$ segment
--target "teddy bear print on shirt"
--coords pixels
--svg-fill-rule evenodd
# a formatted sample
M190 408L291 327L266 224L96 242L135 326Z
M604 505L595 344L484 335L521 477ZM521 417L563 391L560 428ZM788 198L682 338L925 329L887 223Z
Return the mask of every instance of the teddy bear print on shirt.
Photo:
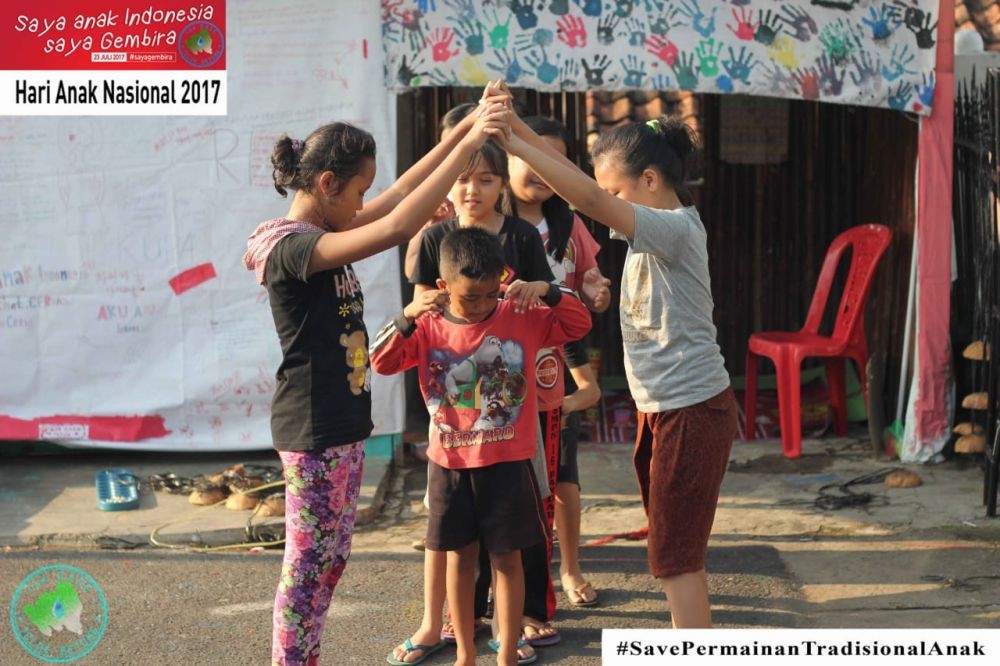
M346 363L350 370L347 375L351 392L356 396L370 390L371 372L368 365L368 351L363 330L347 334L340 334L340 344L346 348Z

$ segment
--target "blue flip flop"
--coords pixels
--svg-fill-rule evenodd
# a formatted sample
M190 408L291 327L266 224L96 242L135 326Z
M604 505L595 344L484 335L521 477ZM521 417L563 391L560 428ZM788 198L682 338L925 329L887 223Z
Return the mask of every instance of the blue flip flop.
M531 656L523 658L518 658L517 664L520 665L532 664L538 660L538 654L536 650ZM500 648L500 644L498 639L490 639L488 645L492 651L499 654ZM529 644L523 639L518 641L517 646L519 648L525 647Z
M405 651L404 657L412 652L419 650L423 651L422 656L416 660L408 662L396 659L394 655L394 651L390 651L386 658L387 663L396 666L411 666L422 663L429 657L446 646L445 641L439 641L436 645L413 644L410 639L406 639L403 644Z
M130 510L138 508L140 500L137 478L125 468L112 468L98 471L95 476L95 483L98 500L98 508L103 511L115 511Z

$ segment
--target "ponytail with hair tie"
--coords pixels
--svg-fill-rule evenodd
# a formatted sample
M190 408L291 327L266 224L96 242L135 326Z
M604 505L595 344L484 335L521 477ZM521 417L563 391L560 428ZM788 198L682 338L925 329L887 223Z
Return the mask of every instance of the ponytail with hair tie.
M689 156L696 150L696 138L693 130L678 117L663 116L643 122L636 122L615 127L599 135L598 139L591 152L594 161L605 155L612 155L625 174L636 179L646 168L655 168L678 194L683 205L690 205L692 200L685 187ZM655 136L651 138L646 129L652 130Z

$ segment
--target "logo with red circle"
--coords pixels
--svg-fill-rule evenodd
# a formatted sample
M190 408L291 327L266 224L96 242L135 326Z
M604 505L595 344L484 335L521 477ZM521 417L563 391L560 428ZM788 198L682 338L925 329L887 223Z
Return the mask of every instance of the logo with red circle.
M559 375L559 361L555 354L548 352L536 360L536 379L538 386L544 389L551 389L556 385Z

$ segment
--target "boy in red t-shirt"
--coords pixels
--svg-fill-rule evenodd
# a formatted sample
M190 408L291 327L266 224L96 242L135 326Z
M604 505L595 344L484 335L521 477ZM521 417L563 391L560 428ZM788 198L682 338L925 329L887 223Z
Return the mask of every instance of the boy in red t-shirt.
M428 449L430 509L426 548L448 552L448 594L458 646L457 664L472 664L475 660L473 602L475 572L480 535L486 544L495 573L496 610L499 626L499 641L490 644L499 654L497 663L516 664L524 596L524 584L520 550L546 539L545 521L531 460L536 444L538 418L534 359L539 349L579 339L591 329L590 314L568 289L543 282L515 282L506 289L504 301L497 301L505 264L502 246L495 235L474 226L451 231L441 242L439 289L424 292L377 335L371 351L372 369L387 375L418 366L419 382L433 425ZM438 646L413 646L426 654Z

